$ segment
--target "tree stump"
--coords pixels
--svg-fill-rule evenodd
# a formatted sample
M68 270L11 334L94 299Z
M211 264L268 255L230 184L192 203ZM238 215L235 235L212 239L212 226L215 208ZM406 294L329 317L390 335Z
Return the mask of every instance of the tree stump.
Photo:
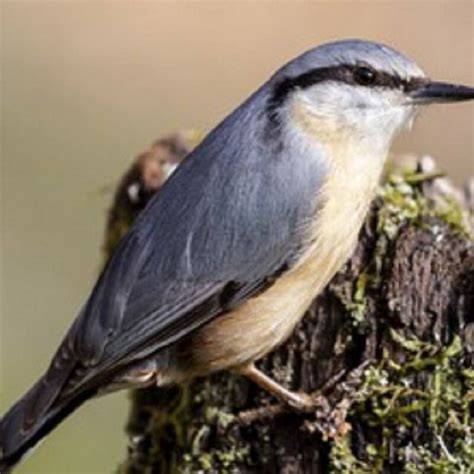
M352 258L311 306L289 341L257 364L261 369L288 388L318 394L318 406L308 414L291 411L246 379L228 372L197 380L185 386L136 390L131 395L131 409L126 429L129 443L127 457L117 470L122 473L313 473L474 473L474 245L468 229L468 206L455 194L446 192L446 183L422 165L417 171L387 178L361 232L359 244ZM147 188L142 159L132 166L117 190L106 233L106 254L112 253L120 237L149 199L153 192L134 194L141 198L130 204L130 187L135 181ZM178 161L184 156L183 152L171 159ZM188 141L180 151L191 149Z

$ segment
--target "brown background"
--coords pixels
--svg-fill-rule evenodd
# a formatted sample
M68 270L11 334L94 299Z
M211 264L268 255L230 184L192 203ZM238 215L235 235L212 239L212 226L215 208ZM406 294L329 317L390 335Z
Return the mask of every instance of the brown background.
M2 7L2 198L2 269L0 414L39 375L93 283L100 265L100 248L105 210L112 196L101 191L105 185L113 185L132 157L158 135L182 126L209 129L238 104L284 62L318 43L345 37L363 37L389 43L413 57L434 78L474 84L474 1L278 2L188 2L2 2ZM122 429L126 408L125 396L120 394L89 403L55 431L32 458L23 464L18 473L46 472L55 473L111 472L125 449ZM474 107L467 104L432 108L419 120L413 133L397 140L396 150L432 154L459 181L474 171L473 150Z

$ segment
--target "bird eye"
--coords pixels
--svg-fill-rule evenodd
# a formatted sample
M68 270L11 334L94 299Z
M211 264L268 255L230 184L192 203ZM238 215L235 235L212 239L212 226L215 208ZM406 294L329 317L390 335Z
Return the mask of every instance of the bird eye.
M355 69L353 74L354 80L358 85L367 86L374 84L376 77L375 72L371 69L367 67L362 66Z

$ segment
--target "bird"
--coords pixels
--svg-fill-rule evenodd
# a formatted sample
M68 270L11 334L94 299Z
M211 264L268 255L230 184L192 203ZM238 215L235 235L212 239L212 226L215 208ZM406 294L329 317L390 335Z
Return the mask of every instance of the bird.
M151 198L160 188L180 163L198 143L200 136L200 131L189 129L164 136L154 141L150 148L137 156L118 184L115 192L112 205L108 212L107 219L105 241L103 249L106 255L112 254L118 242L124 235L136 216L146 205Z
M297 410L311 404L310 397L281 386L256 367L255 363L285 341L317 295L351 256L395 135L411 125L422 105L474 100L474 87L431 81L414 61L387 45L359 39L348 39L320 45L288 62L209 133L193 151L189 153L142 212L118 246L55 353L47 370L23 397L0 420L0 471L7 472L59 423L88 399L121 389L175 384L223 370L237 371Z

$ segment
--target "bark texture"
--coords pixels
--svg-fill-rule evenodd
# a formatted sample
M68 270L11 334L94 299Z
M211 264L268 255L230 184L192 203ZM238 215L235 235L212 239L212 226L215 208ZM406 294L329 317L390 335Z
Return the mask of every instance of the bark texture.
M436 186L435 175L427 176L422 169L417 172L387 179L361 233L359 245L351 260L313 304L289 341L259 363L260 368L287 387L315 394L318 404L308 413L293 413L244 378L228 373L220 373L181 387L139 390L131 394L131 409L126 429L129 442L127 457L117 469L123 473L346 473L381 472L385 473L474 472L474 245L465 228L469 218L459 202ZM127 227L153 193L142 194L142 200L130 207L129 179L125 177L117 191L106 235L106 252L112 251L121 233L115 230Z

